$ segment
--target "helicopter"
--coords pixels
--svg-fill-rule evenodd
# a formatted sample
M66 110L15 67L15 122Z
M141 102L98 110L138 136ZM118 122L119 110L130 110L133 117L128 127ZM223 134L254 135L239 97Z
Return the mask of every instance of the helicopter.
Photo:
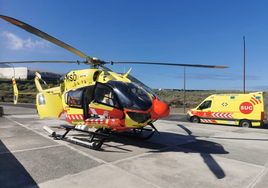
M36 104L38 113L41 119L47 117L60 118L63 113L69 125L61 125L61 127L67 131L62 135L57 135L56 132L45 126L43 128L55 139L59 139L82 145L94 149L99 149L102 145L106 137L113 132L125 132L129 130L133 131L135 135L142 134L142 131L153 131L146 139L151 138L155 132L159 132L153 124L156 120L169 116L170 110L169 106L165 103L153 92L148 87L131 81L128 77L131 69L126 73L122 75L114 72L104 65L123 64L142 64L197 67L210 68L229 68L224 66L163 63L139 62L106 62L94 57L90 57L61 41L23 22L13 18L2 15L0 15L1 18L18 27L55 44L85 59L85 61L27 61L5 62L0 62L0 64L13 63L72 63L89 65L90 69L76 70L71 71L60 78L60 86L52 88L43 89L41 85L40 80L45 83L40 74L36 71L35 82L38 92L36 96ZM85 140L74 137L69 139L65 136L72 130L85 132L89 134L89 140ZM12 78L14 93L14 103L17 104L19 92L17 88L15 78ZM91 127L97 129L96 131L90 131ZM149 125L151 129L145 128ZM101 139L96 139L96 137L101 137Z

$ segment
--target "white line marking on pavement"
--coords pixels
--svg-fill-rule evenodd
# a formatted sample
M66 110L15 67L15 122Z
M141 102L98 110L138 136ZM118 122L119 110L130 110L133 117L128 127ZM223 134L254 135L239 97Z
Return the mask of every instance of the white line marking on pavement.
M84 152L72 147L71 146L67 144L67 142L62 141L58 143L61 144L59 145L66 146L71 149L79 153L92 159L100 163L108 164L107 163L107 162L97 158L89 154ZM8 119L6 116L6 118L15 123L25 128L38 134L42 136L47 139L51 140L51 138L47 137L49 136L44 135L41 133L35 130L33 130L22 124L8 117Z
M41 149L45 149L54 147L63 146L59 144L58 145L54 145L39 147L33 148L21 150L17 150L2 152L0 152L0 156L1 154L14 153L20 152L31 151Z
M268 166L266 163L266 165L263 169L259 174L252 182L248 187L248 188L255 187L255 186L260 178L264 175L262 174L266 174L266 171L268 171Z

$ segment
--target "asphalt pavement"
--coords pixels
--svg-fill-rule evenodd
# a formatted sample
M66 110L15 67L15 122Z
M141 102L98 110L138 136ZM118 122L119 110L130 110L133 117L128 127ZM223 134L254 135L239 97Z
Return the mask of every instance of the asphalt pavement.
M4 108L4 117L0 119L0 187L62 187L98 187L102 188L123 187L145 187L164 187L214 187L259 188L266 187L268 182L268 128L242 128L235 126L204 124L196 124L183 121L183 117L176 119L176 114L171 114L171 119L159 120L154 124L161 134L156 133L148 140L142 140L122 134L111 135L104 143L100 150L94 150L67 142L52 139L42 127L46 125L59 134L65 133L61 130L56 127L67 123L63 116L59 119L48 118L40 119L34 106L16 106L0 103ZM73 136L86 138L86 134L73 131L68 137Z

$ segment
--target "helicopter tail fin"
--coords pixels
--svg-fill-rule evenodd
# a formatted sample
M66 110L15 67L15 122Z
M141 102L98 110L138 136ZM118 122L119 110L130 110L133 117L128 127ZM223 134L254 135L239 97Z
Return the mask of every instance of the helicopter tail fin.
M14 95L14 104L17 104L18 98L18 94L19 94L15 79L16 78L12 78L13 87Z
M126 79L129 74L132 68L130 68L130 69L127 73L123 75L124 79L125 77Z

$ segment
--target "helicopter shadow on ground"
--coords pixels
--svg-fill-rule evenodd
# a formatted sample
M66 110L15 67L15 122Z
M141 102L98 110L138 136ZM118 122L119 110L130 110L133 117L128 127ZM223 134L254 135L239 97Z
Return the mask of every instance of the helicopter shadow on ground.
M177 125L177 126L184 130L184 131L189 135L185 137L190 137L196 141L194 142L186 143L178 146L178 147L183 148L184 148L186 153L190 152L191 153L199 153L202 158L203 158L204 162L218 179L221 179L225 177L225 174L223 170L211 154L229 154L229 152L225 150L223 146L220 144L215 142L197 139L197 136L192 135L192 133L189 129L182 125L178 124Z
M228 154L229 152L225 150L221 144L215 142L198 139L198 136L193 135L191 131L183 125L177 124L177 126L185 131L188 135L169 132L165 132L155 133L152 138L146 140L142 139L152 133L148 131L144 131L138 137L130 131L128 131L125 133L119 133L115 132L110 134L110 136L104 142L102 146L97 152L108 153L115 153L123 155L131 152L135 152L135 148L145 149L145 152L154 153L176 152L191 153L199 153L202 158L204 162L215 176L219 179L226 177L224 171L213 157L212 154ZM78 132L74 131L70 136L77 136L83 139L88 139L90 135L83 133Z
M0 180L1 184L0 187L6 187L4 188L13 187L30 187L34 186L35 187L39 187L35 181L23 166L17 159L8 149L2 141L0 139Z

